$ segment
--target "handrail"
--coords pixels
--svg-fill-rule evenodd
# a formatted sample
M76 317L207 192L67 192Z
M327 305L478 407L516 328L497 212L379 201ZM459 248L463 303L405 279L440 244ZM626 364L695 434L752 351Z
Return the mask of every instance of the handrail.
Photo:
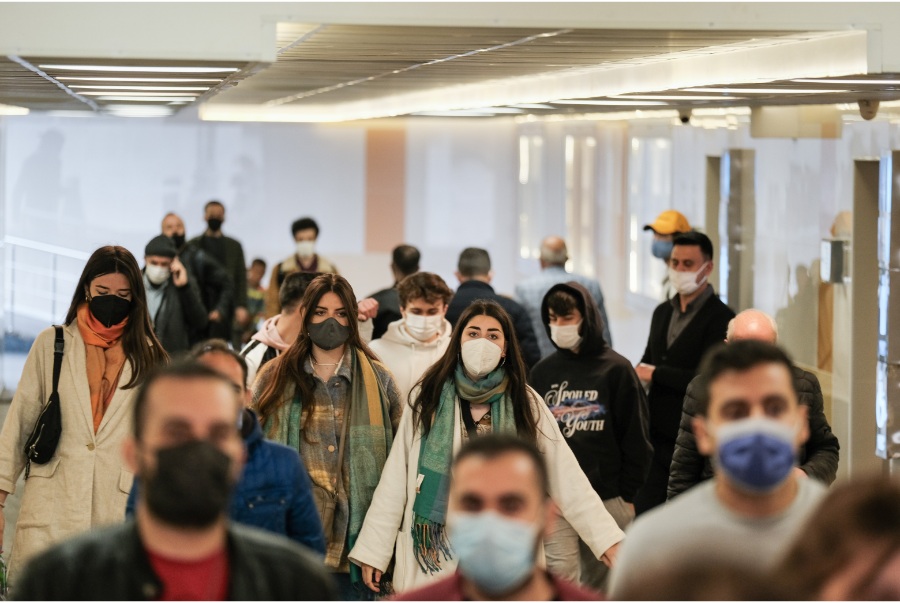
M35 241L13 236L6 236L2 239L2 243L11 245L45 252L78 260L87 260L91 255L81 251Z

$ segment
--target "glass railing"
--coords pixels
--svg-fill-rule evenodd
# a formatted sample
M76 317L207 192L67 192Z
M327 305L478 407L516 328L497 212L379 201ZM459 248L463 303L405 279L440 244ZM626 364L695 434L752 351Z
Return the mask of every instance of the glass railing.
M36 335L47 326L61 323L64 319L80 275L89 256L86 252L7 235L2 241L3 283L2 313L0 320L3 334L0 352L0 390L12 391L16 387L25 358Z

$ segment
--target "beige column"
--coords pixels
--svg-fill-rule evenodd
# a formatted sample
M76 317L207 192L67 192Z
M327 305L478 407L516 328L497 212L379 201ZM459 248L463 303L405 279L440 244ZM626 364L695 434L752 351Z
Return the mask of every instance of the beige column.
M389 252L397 245L405 241L406 167L406 130L400 126L389 128L374 128L367 131L366 140L366 232L365 251L370 252Z

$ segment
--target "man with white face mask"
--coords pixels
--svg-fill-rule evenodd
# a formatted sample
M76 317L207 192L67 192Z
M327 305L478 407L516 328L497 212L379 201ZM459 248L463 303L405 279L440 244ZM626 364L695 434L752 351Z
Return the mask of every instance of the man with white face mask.
M148 313L156 334L166 351L170 354L186 351L203 336L207 327L207 312L203 303L198 287L178 258L175 243L168 236L160 235L151 240L145 248L145 265L143 278L147 296Z
M443 355L449 344L452 328L445 316L452 292L440 276L426 272L418 272L402 279L397 288L402 319L389 323L387 331L382 337L371 342L370 346L392 373L404 403L408 400L409 393L428 368Z
M669 280L678 292L673 298L660 304L653 313L646 350L635 370L641 381L648 385L649 419L650 440L654 448L653 458L646 482L635 497L635 505L638 515L666 501L670 468L680 421L683 401L688 384L694 377L703 354L724 338L728 322L736 315L716 295L708 279L714 268L712 243L706 235L693 231L675 236L669 264Z
M282 312L279 300L279 291L286 275L294 272L315 273L331 273L338 274L338 268L330 261L316 252L316 242L319 235L319 228L315 220L309 217L303 217L293 222L291 228L292 235L295 243L295 253L276 265L272 270L266 295L265 308L266 318L270 318Z
M588 290L576 281L552 286L543 299L540 311L543 327L557 351L539 362L531 371L529 382L543 399L558 422L559 428L593 487L620 528L625 530L634 518L634 496L645 480L652 455L648 432L648 415L646 395L630 362L609 347L603 337L602 318ZM566 577L603 591L608 568L596 558L570 525L560 517L545 546L548 559L560 559L554 566L571 568Z
M547 535L557 516L557 507L548 496L549 484L546 465L542 454L536 447L514 436L489 435L472 440L460 450L452 465L447 522L450 540L459 559L458 572L425 587L401 594L396 601L513 600L547 601L554 600L599 600L600 594L582 589L547 572L538 562L540 540Z
M751 570L767 571L773 568L826 491L816 480L798 478L794 470L799 447L808 439L807 407L799 404L792 377L793 364L780 348L760 341L744 340L721 346L705 358L702 372L707 384L707 395L693 426L700 452L714 458L715 477L636 520L630 530L612 572L610 596L614 599L640 581L652 580L653 572L669 568L674 560L701 562L712 554L718 562L739 564Z

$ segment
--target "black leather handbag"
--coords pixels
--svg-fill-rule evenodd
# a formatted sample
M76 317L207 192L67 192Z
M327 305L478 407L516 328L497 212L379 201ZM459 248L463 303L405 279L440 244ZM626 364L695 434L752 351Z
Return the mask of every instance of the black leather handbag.
M31 463L44 464L51 460L57 448L61 434L61 409L58 391L58 386L64 349L64 343L63 330L61 326L55 326L54 356L52 390L48 401L41 412L31 434L25 443L24 450L26 458L25 479L29 478Z

